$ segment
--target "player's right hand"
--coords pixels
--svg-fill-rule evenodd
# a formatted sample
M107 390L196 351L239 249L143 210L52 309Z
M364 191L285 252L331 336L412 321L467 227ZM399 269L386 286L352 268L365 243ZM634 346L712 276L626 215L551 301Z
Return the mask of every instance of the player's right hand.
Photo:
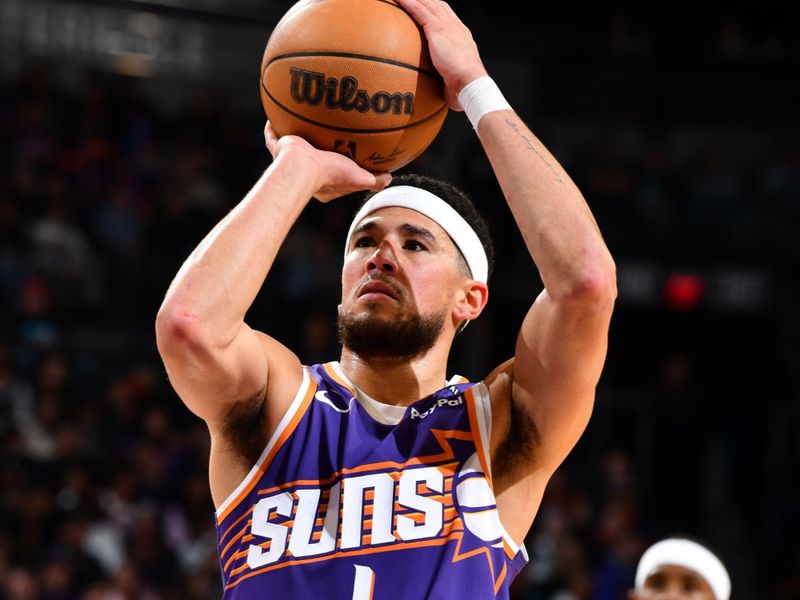
M471 32L456 14L448 3L442 0L397 0L398 4L410 14L424 31L427 41L432 62L444 81L445 87L445 99L452 110L462 110L458 98L459 92L471 81L487 74Z
M317 190L312 196L318 200L324 202L361 190L381 190L391 182L390 173L373 173L362 168L351 159L339 153L317 149L300 136L289 135L278 137L268 120L264 132L266 146L275 161L281 156L298 156L307 166L303 171L303 176L317 180Z

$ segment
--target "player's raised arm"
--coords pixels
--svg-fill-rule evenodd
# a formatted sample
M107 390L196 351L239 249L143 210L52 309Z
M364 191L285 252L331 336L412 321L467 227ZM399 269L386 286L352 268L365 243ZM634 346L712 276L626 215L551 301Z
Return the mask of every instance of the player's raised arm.
M537 443L531 464L549 476L564 459L585 429L592 411L595 390L605 361L608 329L616 295L615 266L593 217L579 190L556 160L515 113L505 110L485 114L478 124L478 134L544 284L544 289L534 302L521 327L514 354L512 396L513 402L526 411L535 429Z
M341 155L316 150L299 138L288 136L277 140L268 124L265 130L267 146L275 159L242 201L213 228L186 260L168 289L156 321L157 344L173 387L188 407L207 422L212 436L212 493L216 499L225 496L230 489L252 465L244 461L239 469L228 469L237 457L225 455L225 469L231 474L230 482L215 485L214 455L234 446L223 442L225 429L237 415L258 426L261 434L268 435L282 415L301 379L300 362L293 353L275 340L249 327L244 321L245 315L267 276L280 246L292 225L312 196L325 201L359 189L381 189L388 181L388 175L372 175Z
M470 32L446 2L439 0L397 0L414 16L426 33L433 62L444 79L451 108L465 110L475 128L527 246L539 270L545 289L533 304L520 329L514 359L487 378L495 405L492 435L492 449L510 448L519 455L512 461L498 459L495 486L505 523L511 534L520 537L527 531L548 478L577 442L591 416L596 386L605 360L608 328L616 294L615 265L583 196L559 163L509 106L495 84L487 75ZM501 465L514 465L504 472Z

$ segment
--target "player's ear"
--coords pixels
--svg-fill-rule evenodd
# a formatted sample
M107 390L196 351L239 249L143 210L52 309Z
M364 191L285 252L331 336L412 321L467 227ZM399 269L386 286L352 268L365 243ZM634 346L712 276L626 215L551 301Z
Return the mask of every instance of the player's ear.
M465 281L459 293L458 299L453 314L456 322L467 320L473 320L479 316L488 302L488 288L487 284L469 279Z

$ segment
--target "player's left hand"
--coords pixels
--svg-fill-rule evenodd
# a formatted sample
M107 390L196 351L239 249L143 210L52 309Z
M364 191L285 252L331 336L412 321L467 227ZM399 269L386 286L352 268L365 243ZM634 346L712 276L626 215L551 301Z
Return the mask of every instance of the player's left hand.
M471 32L455 13L448 3L442 0L396 0L417 22L422 28L426 36L432 61L445 83L445 99L452 110L462 110L457 98L459 92L471 81L487 74Z
M312 196L323 203L337 198L360 190L381 190L391 182L391 175L387 173L373 173L362 168L351 159L339 153L317 149L301 137L293 135L278 136L268 120L264 129L265 145L275 160L283 155L299 157L307 167L302 175L316 182L317 190Z

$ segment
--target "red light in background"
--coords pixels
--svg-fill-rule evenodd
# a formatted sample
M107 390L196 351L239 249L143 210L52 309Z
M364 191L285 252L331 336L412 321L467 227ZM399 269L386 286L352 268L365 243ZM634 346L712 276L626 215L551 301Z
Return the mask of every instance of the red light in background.
M700 305L705 294L705 284L703 279L700 275L694 274L671 274L666 278L664 290L665 300L668 307L673 310L680 310L685 311L697 309Z

